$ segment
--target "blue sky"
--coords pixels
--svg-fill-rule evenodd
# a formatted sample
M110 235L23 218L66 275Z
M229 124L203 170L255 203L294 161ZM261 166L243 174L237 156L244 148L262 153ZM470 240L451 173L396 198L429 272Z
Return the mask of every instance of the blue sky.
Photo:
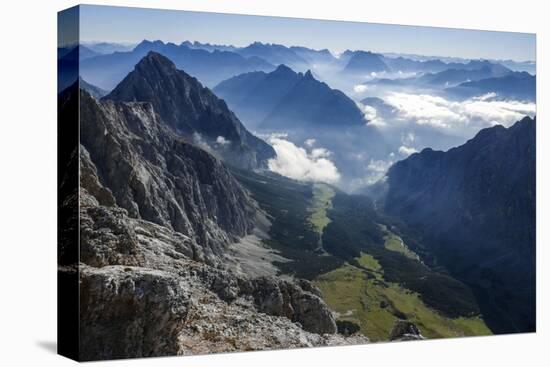
M114 7L83 5L80 14L81 22L80 35L82 41L139 42L144 39L178 43L185 40L244 46L256 41L283 44L288 46L297 45L319 49L327 48L335 52L341 52L347 49L359 49L380 52L390 52L471 58L510 59L518 61L535 60L536 54L536 39L534 34L407 26L366 23L224 14L136 8Z

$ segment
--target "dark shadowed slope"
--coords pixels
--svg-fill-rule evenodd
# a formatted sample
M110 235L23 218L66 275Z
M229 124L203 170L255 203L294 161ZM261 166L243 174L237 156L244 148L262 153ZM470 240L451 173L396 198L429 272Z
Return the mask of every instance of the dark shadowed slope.
M388 191L385 202L385 212L399 217L411 227L419 230L429 248L441 263L460 279L471 285L476 293L486 321L495 332L527 332L535 329L535 120L527 117L507 129L499 126L482 130L472 139L463 145L445 152L426 149L391 167L388 173Z
M295 72L284 65L280 65L276 70L270 73L251 73L238 76L222 82L214 89L215 93L226 100L231 108L248 123L254 126L259 126L264 129L300 128L316 126L331 127L339 127L360 126L366 123L361 112L353 101L343 93L314 78L310 71L304 74Z
M195 140L195 142L216 153L226 161L239 167L248 168L256 168L265 166L267 160L275 155L274 150L266 143L249 132L228 108L225 102L219 99L207 88L202 86L200 82L181 70L177 70L175 65L165 57L157 53L151 52L138 63L135 68L105 99L119 101L133 101L148 102L152 104L156 111L173 130Z
M243 74L224 81L214 88L214 92L226 101L232 110L249 125L258 126L284 97L289 93L292 88L296 85L303 75L295 72L285 65L280 65L272 73L258 72Z
M308 127L341 128L346 127L361 126L366 124L363 115L355 103L341 91L335 89L331 89L326 83L321 82L314 78L310 71L307 71L294 86L279 102L267 116L262 123L263 128L276 129L283 127L292 127L298 125Z

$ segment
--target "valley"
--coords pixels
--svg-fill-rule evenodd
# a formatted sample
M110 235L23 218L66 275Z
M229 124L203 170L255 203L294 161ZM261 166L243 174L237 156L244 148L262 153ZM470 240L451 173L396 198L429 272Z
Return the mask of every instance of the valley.
M310 221L314 226L319 236L319 250L323 252L322 241L322 235L325 228L331 221L327 214L332 207L332 198L334 197L335 193L334 189L325 184L314 184L313 187L313 197L312 197Z
M353 325L373 342L387 341L396 320L407 320L416 324L425 338L432 338L483 335L493 334L480 316L475 299L467 287L445 274L435 272L421 262L419 256L405 244L401 238L389 229L390 225L378 223L384 219L378 215L368 198L345 194L326 184L299 183L273 174L239 174L237 170L236 177L250 191L272 222L268 238L262 241L288 261L274 263L280 270L282 276L307 277L320 289L324 300L335 314L338 323L345 322L347 326Z
M338 320L350 321L359 325L361 332L374 342L387 340L396 320L403 319L413 322L420 329L423 336L427 338L435 338L488 335L492 334L484 322L479 316L450 318L445 316L426 305L418 294L396 283L388 282L384 279L384 272L382 267L371 255L363 254L357 260L362 267L347 264L333 271L318 276L313 283L321 289L325 301L338 315Z

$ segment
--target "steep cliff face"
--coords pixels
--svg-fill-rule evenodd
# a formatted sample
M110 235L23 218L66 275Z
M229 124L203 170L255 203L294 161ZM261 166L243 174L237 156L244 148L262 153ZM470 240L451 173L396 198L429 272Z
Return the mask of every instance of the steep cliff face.
M81 129L81 144L97 168L98 175L115 198L116 204L128 211L129 216L148 220L194 238L200 243L211 249L213 254L220 254L220 244L226 244L247 233L251 228L254 209L252 201L219 160L203 150L185 142L167 129L149 103L115 103L111 101L101 102L91 97L85 92L81 92L80 105ZM101 204L106 205L113 201L97 194Z
M132 102L149 102L166 123L176 132L192 138L230 164L243 168L257 168L265 167L267 160L276 156L273 148L263 141L251 134L228 108L224 101L217 98L209 89L202 86L198 80L180 70L167 58L157 53L151 52L138 63L133 71L108 95L104 99L108 100Z
M421 231L431 251L435 252L439 260L457 276L471 285L477 293L484 317L495 332L533 331L535 327L535 181L535 119L525 118L508 129L498 126L482 130L472 139L462 146L443 152L427 149L395 164L388 172L388 191L385 201L385 212L401 218L412 227Z
M80 358L84 360L189 354L356 343L369 341L359 336L345 337L338 335L334 316L319 296L318 290L306 281L283 280L277 277L259 277L233 273L224 266L230 255L226 245L246 234L253 227L257 206L218 159L201 149L184 141L169 129L148 103L100 101L80 90L81 143L80 150L80 268ZM60 274L73 275L77 268L68 264L60 268Z

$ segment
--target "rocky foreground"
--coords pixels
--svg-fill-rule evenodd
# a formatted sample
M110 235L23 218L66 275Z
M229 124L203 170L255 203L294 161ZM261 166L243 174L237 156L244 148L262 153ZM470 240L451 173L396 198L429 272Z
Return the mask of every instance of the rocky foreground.
M61 105L73 109L80 92L81 144L78 155L72 155L80 164L80 191L78 196L80 220L80 264L63 263L65 247L60 247L60 275L80 272L80 360L87 360L191 354L363 343L369 340L359 335L345 336L338 334L334 315L320 297L319 291L309 281L232 272L226 264L235 263L228 246L253 230L257 205L218 159L199 148L185 142L169 129L148 103L100 101L77 89L73 94L66 93ZM67 206L74 206L76 194L72 192L65 202Z
M164 227L146 221L129 218L124 209L99 206L84 190L81 199L81 231L82 263L80 268L81 292L81 329L80 352L83 360L224 352L360 343L368 342L363 336L344 337L336 333L336 325L332 313L320 298L317 290L307 281L290 282L273 277L254 278L239 276L201 261L201 249L189 238Z

